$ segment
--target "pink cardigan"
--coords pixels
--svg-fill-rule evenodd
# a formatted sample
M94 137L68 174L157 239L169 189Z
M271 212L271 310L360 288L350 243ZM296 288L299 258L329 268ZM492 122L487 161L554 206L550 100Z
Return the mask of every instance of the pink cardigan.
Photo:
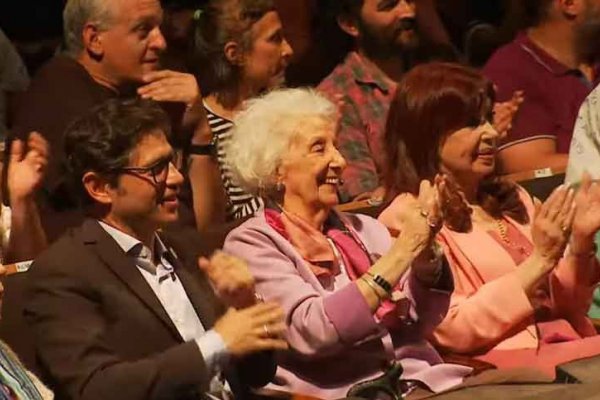
M470 368L443 363L439 355L425 339L446 313L450 294L422 287L408 272L402 280L403 291L409 300L410 308L404 324L389 336L377 322L356 285L351 283L337 290L326 290L293 246L270 226L261 212L230 233L225 242L224 251L246 259L257 283L256 291L267 300L279 302L285 311L288 328L286 337L292 349L279 355L279 365L273 388L329 399L345 397L348 389L354 384L381 375L383 362L392 358L401 361L404 368L403 379L418 379L435 391L440 391L461 383L463 377L470 373ZM387 253L392 241L385 227L368 216L346 215L355 232L371 254L380 255Z
M470 233L457 233L444 227L438 237L452 269L455 285L448 314L434 332L432 338L436 346L451 352L476 355L481 355L481 359L501 365L516 366L520 364L514 360L503 360L496 351L507 350L536 349L540 343L540 338L533 319L534 309L516 277L517 266L505 249L494 240L490 234L475 225ZM595 329L586 315L590 305L593 291L600 277L596 259L583 260L583 265L578 265L572 257L564 257L549 278L550 296L543 296L544 304L549 304L553 320L537 324L543 344L572 341L571 351L567 348L562 356L553 357L549 362L554 364L587 355L600 353L600 341L596 339L582 341L577 339L596 335ZM379 220L389 228L398 229L399 225L395 216L399 204L396 200L380 215ZM520 195L532 220L534 206L530 196L523 190ZM511 224L531 240L531 225L521 225L510 219ZM592 342L593 346L583 352L582 344ZM534 350L527 356L539 356L539 352ZM554 365L550 365L547 370L551 371ZM579 345L577 352L572 350Z

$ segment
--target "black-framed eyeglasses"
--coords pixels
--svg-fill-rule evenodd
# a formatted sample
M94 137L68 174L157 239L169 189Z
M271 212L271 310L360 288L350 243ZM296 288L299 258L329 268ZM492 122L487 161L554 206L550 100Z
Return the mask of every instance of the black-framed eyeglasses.
M115 172L129 173L141 176L145 176L150 175L154 183L158 185L166 183L171 163L177 170L181 171L183 164L183 156L181 152L176 152L169 155L169 156L159 160L150 166L144 167L122 167Z

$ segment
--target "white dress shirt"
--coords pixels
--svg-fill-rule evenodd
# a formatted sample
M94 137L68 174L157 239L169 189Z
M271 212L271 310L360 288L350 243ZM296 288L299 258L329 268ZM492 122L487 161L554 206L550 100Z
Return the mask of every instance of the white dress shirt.
M208 370L213 374L214 378L211 384L211 392L219 392L223 389L230 391L229 387L226 381L219 383L222 378L218 376L229 358L225 344L219 334L213 330L206 331L200 320L172 266L166 256L169 251L175 257L174 252L166 247L159 237L155 234L154 251L156 263L152 261L152 253L150 249L137 239L101 221L98 221L102 228L116 241L126 254L134 259L139 271L159 300L181 336L186 342L194 340L201 352Z

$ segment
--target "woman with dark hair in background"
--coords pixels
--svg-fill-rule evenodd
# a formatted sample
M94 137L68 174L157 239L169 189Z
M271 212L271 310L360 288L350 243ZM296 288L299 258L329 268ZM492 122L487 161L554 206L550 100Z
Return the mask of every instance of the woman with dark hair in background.
M498 134L490 123L494 89L490 82L475 70L452 64L436 63L417 67L402 79L392 104L385 135L385 145L387 160L386 185L392 201L379 218L390 230L401 230L402 220L399 208L406 193L417 193L419 182L424 179L433 180L440 174L444 175L443 203L444 225L437 237L452 268L455 286L448 313L432 334L433 341L441 350L476 357L502 367L536 365L552 376L557 364L600 353L600 339L587 315L593 290L600 278L600 269L594 255L594 235L600 227L600 187L586 181L577 193L565 186L558 187L544 204L532 198L519 186L499 179L494 173Z
M196 203L196 215L198 224L201 228L211 222L244 218L253 214L263 205L259 198L246 193L232 182L230 173L224 162L226 145L233 118L241 108L244 101L270 89L284 84L284 73L293 52L283 35L281 22L272 0L214 0L198 11L195 38L198 66L203 88L207 94L204 101L213 137L205 138L204 143L193 143L192 153L203 157L193 157L190 178L213 183L195 189L194 199L202 198L202 204ZM223 188L227 201L223 202ZM218 165L218 173L214 167L215 161ZM219 208L226 203L227 209Z

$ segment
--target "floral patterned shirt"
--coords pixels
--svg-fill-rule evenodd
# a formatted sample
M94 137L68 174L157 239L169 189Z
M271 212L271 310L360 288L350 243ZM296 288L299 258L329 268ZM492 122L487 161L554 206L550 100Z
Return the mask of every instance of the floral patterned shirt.
M389 107L397 85L391 85L382 71L366 63L358 53L352 52L319 84L318 89L331 99L337 102L336 96L341 94L343 103L341 111L341 118L337 141L338 148L347 161L348 165L343 174L344 183L340 193L341 201L346 202L362 193L372 191L382 184L381 179L383 164L383 151L382 141Z

